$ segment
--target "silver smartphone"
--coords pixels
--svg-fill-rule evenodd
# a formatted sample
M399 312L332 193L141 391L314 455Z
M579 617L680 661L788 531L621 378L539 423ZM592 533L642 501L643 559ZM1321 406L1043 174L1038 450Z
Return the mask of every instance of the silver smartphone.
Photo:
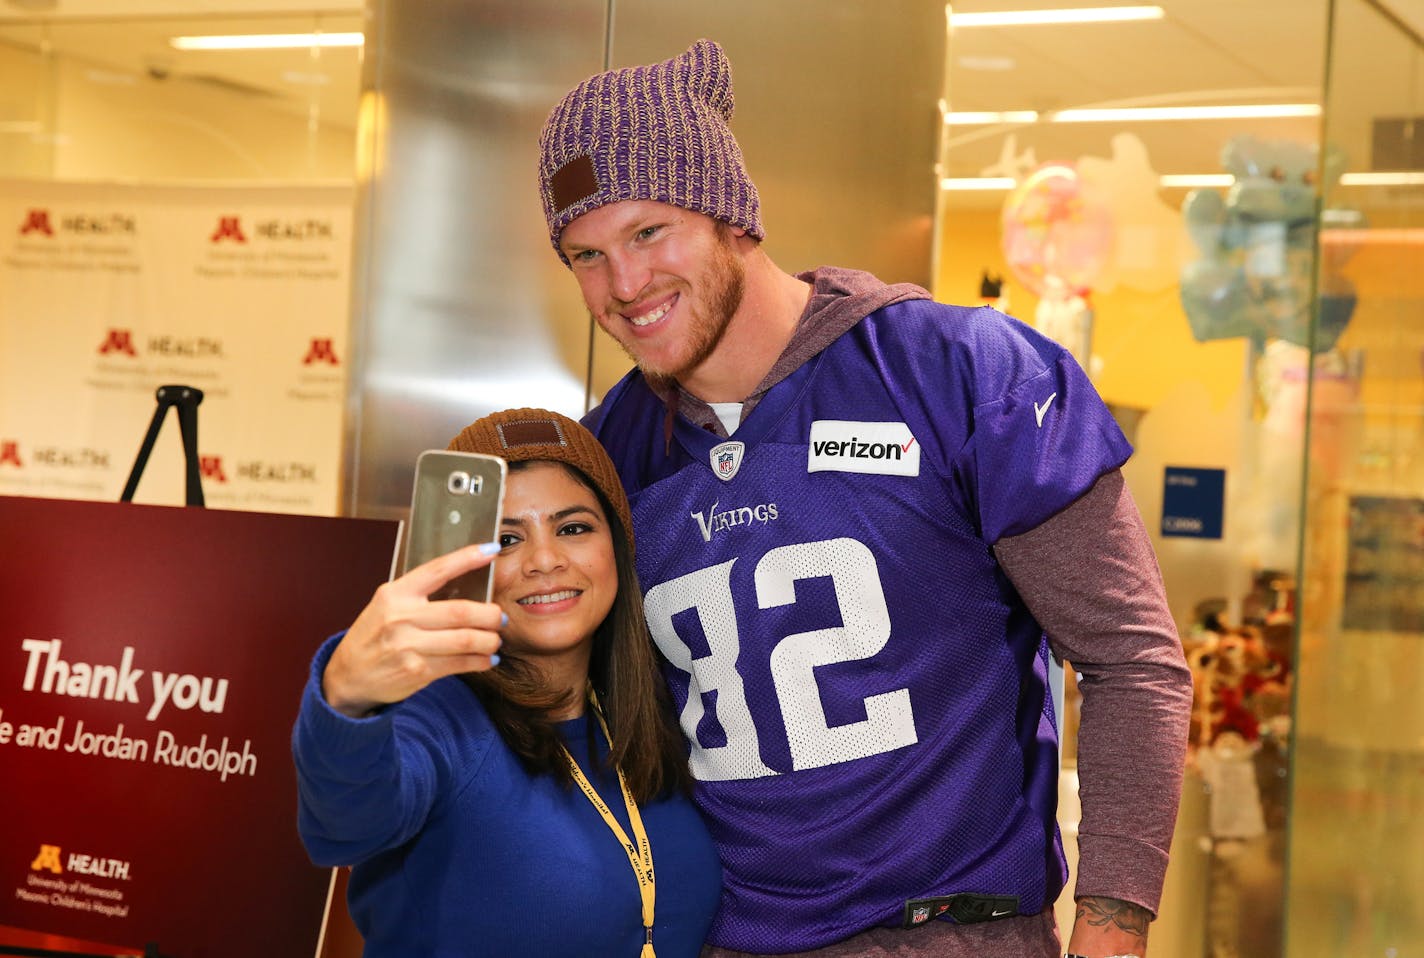
M489 455L429 449L419 455L416 465L412 502L401 574L429 560L467 545L497 540L501 524L503 493L507 471L505 460ZM492 564L457 577L431 595L431 599L466 599L488 602L492 596Z

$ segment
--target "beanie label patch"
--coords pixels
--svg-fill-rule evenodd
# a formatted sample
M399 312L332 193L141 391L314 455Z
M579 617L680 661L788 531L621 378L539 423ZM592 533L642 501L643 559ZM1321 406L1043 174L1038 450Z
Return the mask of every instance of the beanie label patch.
M581 154L563 165L550 176L550 188L555 210L560 212L583 200L595 195L600 191L591 157Z
M522 446L539 445L565 446L567 443L558 422L551 420L528 420L502 423L496 425L504 448L509 449Z

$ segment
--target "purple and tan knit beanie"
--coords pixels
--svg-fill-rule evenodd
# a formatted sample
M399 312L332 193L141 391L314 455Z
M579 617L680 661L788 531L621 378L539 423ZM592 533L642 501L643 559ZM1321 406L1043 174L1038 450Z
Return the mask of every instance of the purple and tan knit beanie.
M757 190L746 172L740 149L728 126L734 105L730 64L720 45L702 38L681 55L661 63L614 70L590 77L565 96L549 115L540 137L540 189L552 244L567 265L558 243L565 227L576 218L603 205L626 200L652 200L699 212L763 238Z

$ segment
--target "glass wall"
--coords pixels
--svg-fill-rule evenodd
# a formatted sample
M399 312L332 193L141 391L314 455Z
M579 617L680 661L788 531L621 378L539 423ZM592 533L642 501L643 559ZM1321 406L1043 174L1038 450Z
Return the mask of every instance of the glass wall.
M968 1L954 5L944 118L938 299L989 301L1065 344L1081 360L1136 447L1124 471L1153 538L1197 688L1186 781L1161 913L1151 935L1154 958L1327 958L1424 954L1424 813L1424 704L1415 692L1424 676L1424 34L1424 11L1385 0L1241 4L1165 1L1160 19L1051 26L973 23L1009 5ZM1071 839L1076 821L1073 768L1074 694L1070 667L1061 823Z
M72 16L0 14L0 177L76 180L279 182L352 179L361 47L309 45L283 49L178 49L173 38L199 36L361 33L360 1L336 2L313 2L301 14L252 16ZM209 4L208 11L239 10L243 4Z
M1405 806L1384 797L1381 756L1350 751L1331 766L1319 764L1344 736L1380 725L1384 711L1399 708L1420 661L1406 637L1387 638L1381 617L1420 608L1418 589L1406 595L1403 573L1378 569L1412 554L1416 577L1423 506L1398 491L1424 488L1407 460L1419 431L1420 350L1403 321L1411 303L1395 272L1410 246L1383 242L1407 224L1382 211L1368 173L1407 171L1409 158L1381 157L1370 117L1415 115L1392 77L1418 82L1417 64L1391 54L1380 36L1349 40L1345 11L1335 11L1336 55L1331 76L1349 76L1354 89L1324 84L1330 10L1326 2L1167 2L1158 18L1101 23L981 25L974 17L1010 9L1006 3L954 3L944 126L938 299L990 301L1064 344L1080 359L1136 448L1124 472L1151 534L1197 688L1185 788L1152 954L1158 958L1263 958L1284 953L1287 924L1312 921L1338 928L1343 910L1375 924L1387 896L1421 884L1401 859L1390 882L1339 884L1347 856L1364 869L1363 835L1344 837L1324 820L1344 807L1377 814L1377 839ZM1070 672L1061 821L1070 840L1076 824L1073 766L1074 696ZM1331 939L1309 927L1291 937L1301 955L1390 954L1350 948L1370 938ZM1424 790L1417 765L1389 766L1394 790ZM1336 647L1342 616L1369 630ZM1362 710L1354 699L1371 687L1387 699ZM1342 597L1346 561L1351 576L1374 575ZM1392 529L1388 558L1367 544ZM1348 797L1334 783L1343 764L1351 776ZM1361 96L1371 90L1391 104L1385 112ZM1294 897L1286 905L1288 845ZM1299 572L1303 537L1313 559ZM1062 926L1071 921L1071 903L1058 907Z
M1327 187L1320 262L1320 337L1344 322L1328 365L1316 368L1310 407L1310 445L1304 514L1300 639L1289 851L1287 954L1293 958L1357 955L1401 956L1424 953L1424 860L1424 705L1417 691L1424 676L1424 44L1419 29L1372 0L1336 0L1332 7L1324 131L1327 150L1337 152L1347 180L1369 186Z

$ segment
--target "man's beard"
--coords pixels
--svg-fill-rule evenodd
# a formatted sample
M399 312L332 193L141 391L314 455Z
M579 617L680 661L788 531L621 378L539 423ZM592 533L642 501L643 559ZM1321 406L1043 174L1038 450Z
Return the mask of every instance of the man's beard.
M676 368L661 368L639 358L630 347L620 341L619 345L645 376L660 379L681 380L705 362L720 344L733 316L741 304L745 291L745 267L734 249L730 227L719 222L716 228L717 242L707 269L698 278L705 303L704 312L695 313L687 328L685 357L679 360Z

